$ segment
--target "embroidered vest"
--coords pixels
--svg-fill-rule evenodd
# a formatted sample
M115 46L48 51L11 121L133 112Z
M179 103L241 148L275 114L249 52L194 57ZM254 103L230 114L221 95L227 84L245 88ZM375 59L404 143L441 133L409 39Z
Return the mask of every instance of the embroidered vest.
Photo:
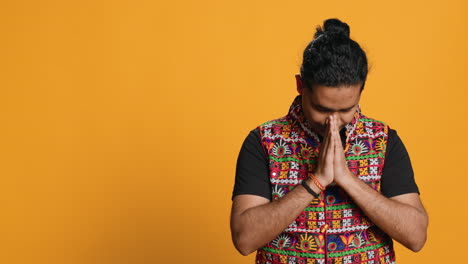
M359 263L395 263L395 257L392 239L375 225L370 220L341 187L333 183L306 207L302 213L280 234L273 240L261 248L257 250L256 263L312 263L316 264ZM301 104L301 96L296 96L287 116L267 122L259 126L262 144L269 158L270 179L272 188L272 199L275 200L285 195L308 177L308 173L313 172L317 164L318 152L320 140L303 115ZM346 125L346 138L345 155L347 164L351 172L375 190L380 192L380 180L385 159L385 153L388 134L388 126L380 122L362 115L358 109L350 123Z

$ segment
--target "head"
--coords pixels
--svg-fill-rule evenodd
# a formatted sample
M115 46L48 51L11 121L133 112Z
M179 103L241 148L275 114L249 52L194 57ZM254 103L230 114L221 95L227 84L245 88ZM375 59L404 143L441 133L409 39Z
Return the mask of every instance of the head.
M303 62L300 70L301 74L296 74L297 90L302 96L302 106L304 111L304 115L317 132L323 134L325 130L325 121L332 114L337 116L340 124L340 129L351 121L359 103L361 93L364 88L368 70L367 60L366 55L357 42L349 38L349 26L337 19L329 19L324 21L323 28L318 26L313 40L308 45L305 49L303 55Z

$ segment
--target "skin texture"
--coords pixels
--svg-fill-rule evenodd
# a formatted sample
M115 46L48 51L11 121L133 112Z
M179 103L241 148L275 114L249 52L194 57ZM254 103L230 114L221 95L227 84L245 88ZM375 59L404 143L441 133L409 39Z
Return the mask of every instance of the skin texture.
M305 117L314 129L316 131L324 137L326 126L326 120L332 113L337 117L338 125L340 129L352 120L354 114L358 106L361 94L361 84L358 84L349 86L329 87L316 84L314 85L313 89L304 87L303 82L298 74L296 76L297 90L302 96L302 105Z
M303 105L304 113L309 122L325 137L322 144L315 176L324 187L335 182L347 192L355 202L374 223L391 237L409 249L415 252L421 250L425 243L427 234L428 217L417 193L410 193L387 198L360 180L351 173L346 165L344 153L338 130L351 121L359 101L361 92L360 85L335 87L315 86L311 89L303 87L301 77L296 74L297 88L298 92L303 95ZM284 230L308 205L315 198L299 185L286 195L277 200L271 201L263 197L254 195L236 195L233 200L231 215L231 232L234 245L242 255L248 255L272 240ZM306 183L317 193L321 192L319 188L308 178Z

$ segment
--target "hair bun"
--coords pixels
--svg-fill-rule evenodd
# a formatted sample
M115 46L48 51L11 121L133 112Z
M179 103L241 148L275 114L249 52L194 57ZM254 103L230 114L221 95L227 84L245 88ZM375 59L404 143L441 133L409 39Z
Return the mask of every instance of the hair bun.
M350 29L348 25L338 19L332 18L334 19L328 19L324 21L324 31L328 34L335 34L343 36L349 38L350 33Z

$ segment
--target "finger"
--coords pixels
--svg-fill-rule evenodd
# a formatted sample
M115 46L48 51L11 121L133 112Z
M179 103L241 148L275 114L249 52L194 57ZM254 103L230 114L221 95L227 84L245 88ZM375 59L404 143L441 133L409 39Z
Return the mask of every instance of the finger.
M324 135L326 137L328 137L328 135L331 129L332 121L330 118L330 115L326 120L326 127Z
M330 116L330 127L328 137L329 137L329 141L328 152L332 153L330 154L332 155L334 151L335 147L334 136L334 117L332 116Z
M335 133L336 131L339 135L339 128L338 121L338 117L334 115L334 119L333 117L334 123L334 127Z
M330 128L329 132L330 136L334 136L333 135L335 129L334 125L335 121L335 118L332 114L330 117Z
M335 132L334 135L333 139L335 148L334 149L334 155L335 159L334 160L335 162L339 162L340 158L340 156L339 156L341 152L340 151L339 134Z
M331 133L332 133L332 129L333 121L331 116L327 117L328 123L326 131L326 135L325 133L327 140L327 150L329 147L329 145L332 140Z
M335 118L333 115L331 116L330 117L331 122L330 127L330 136L332 140L335 140L336 132L335 122Z
M340 161L344 160L344 151L342 143L340 134L338 133L335 137L334 139L335 143L335 149L336 159Z
M336 149L337 151L341 151L342 149L341 137L340 136L338 122L336 118L335 121L334 125L335 129L335 135L334 137Z
M328 135L330 130L331 121L328 117L325 121L325 125L326 125L323 141L322 147L323 145L322 151L326 151L326 148L327 150L329 144L330 138Z
M339 132L337 126L337 120L336 116L333 116L332 123L332 137L334 148L334 152L335 152L339 151L340 141L341 141L340 139Z
M325 130L326 130L323 136L324 136L319 149L319 155L318 160L317 169L325 170L328 166L332 165L333 160L332 156L330 160L330 152L333 153L333 151L329 151L330 145L332 139L329 135L331 121L328 117L325 122L326 127Z
M324 143L323 142L323 147L321 155L321 159L323 163L323 167L326 164L330 164L330 162L333 162L333 156L334 148L333 139L330 134L332 130L331 131L332 120L329 116L327 119L327 126Z

